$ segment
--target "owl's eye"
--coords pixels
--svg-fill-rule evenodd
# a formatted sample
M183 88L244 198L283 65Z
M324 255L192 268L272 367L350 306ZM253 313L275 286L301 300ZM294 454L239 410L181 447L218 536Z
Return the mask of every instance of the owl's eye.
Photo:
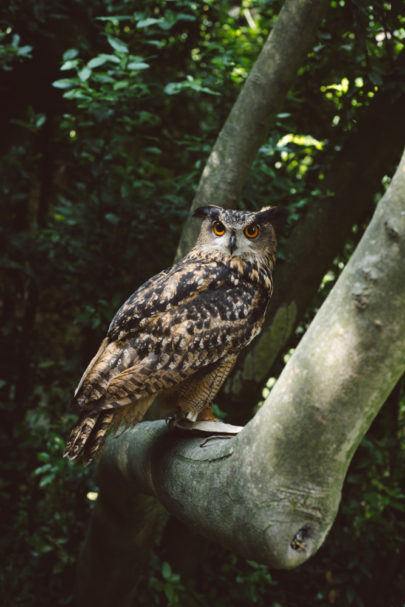
M213 231L216 236L223 236L225 233L225 227L222 223L217 221L217 222L214 223L213 227Z
M252 224L252 225L246 227L244 231L245 236L250 239L256 238L258 236L259 232L259 228L256 224Z

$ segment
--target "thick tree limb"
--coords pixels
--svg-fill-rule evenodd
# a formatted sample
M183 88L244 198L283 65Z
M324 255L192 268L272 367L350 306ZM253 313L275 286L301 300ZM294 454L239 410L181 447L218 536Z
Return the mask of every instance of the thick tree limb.
M323 276L331 266L334 258L341 252L353 225L364 221L371 206L374 193L378 190L383 175L391 171L401 151L405 137L405 122L402 118L405 101L405 94L399 94L393 98L391 89L388 85L376 97L371 106L360 117L357 131L350 135L325 178L325 191L333 192L333 196L313 203L303 219L292 232L284 250L285 263L280 266L276 265L275 289L261 334L245 354L239 357L235 370L225 386L226 396L222 404L231 413L234 423L243 423L244 417L249 411L248 403L254 403L259 400L264 381L270 376L273 363L285 347L295 328L310 303ZM396 63L398 68L405 63L405 52ZM240 410L239 403L244 403L244 409Z
M294 80L298 69L311 47L315 33L321 22L328 5L327 0L286 0L276 22L253 67L217 139L203 171L191 209L190 216L195 208L215 202L226 208L234 206L244 184L251 165L259 147L267 138L286 95ZM176 258L184 256L194 243L197 235L196 223L189 217L184 227Z
M356 447L388 395L405 369L405 282L403 278L403 261L405 257L405 152L399 167L370 224L348 264L296 350L260 411L237 436L229 440L214 439L201 448L201 439L184 437L166 426L165 422L144 422L119 437L108 441L99 469L101 500L95 510L109 504L109 518L104 519L98 535L89 536L85 552L96 560L99 554L112 565L119 562L120 549L126 547L126 559L130 558L131 530L136 512L131 504L143 493L154 495L169 511L201 533L225 545L244 556L280 568L292 568L307 560L321 545L336 515L345 474ZM118 529L116 543L110 541L112 529ZM80 575L84 580L87 569L82 568ZM98 575L95 584L101 585Z

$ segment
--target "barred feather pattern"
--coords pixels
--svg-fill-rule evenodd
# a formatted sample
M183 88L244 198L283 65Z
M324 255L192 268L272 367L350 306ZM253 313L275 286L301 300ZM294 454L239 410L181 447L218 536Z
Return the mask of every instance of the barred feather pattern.
M97 353L88 366L75 393L73 404L79 413L79 420L72 430L64 455L73 460L83 453L85 463L92 461L101 451L109 429L127 428L140 422L156 395L160 394L164 405L174 410L177 417L191 419L213 419L211 410L212 402L234 364L240 351L248 345L260 330L273 287L272 272L275 260L276 239L271 220L271 208L254 213L225 210L214 205L197 210L196 214L203 219L200 235L193 250L178 263L147 281L118 310Z

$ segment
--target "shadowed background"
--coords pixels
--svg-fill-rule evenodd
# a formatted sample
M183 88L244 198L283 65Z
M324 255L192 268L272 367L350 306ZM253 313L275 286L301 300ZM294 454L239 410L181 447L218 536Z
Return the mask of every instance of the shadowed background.
M42 1L13 0L0 10L1 196L1 371L0 375L2 495L7 514L1 521L2 568L4 605L71 605L75 564L93 499L97 494L94 471L61 460L64 441L75 416L68 409L74 388L120 303L148 277L172 263L187 213L208 154L281 8L282 2L190 2ZM256 157L237 206L253 209L275 203L289 208L288 221L279 229L279 255L270 317L280 302L295 302L285 310L283 349L260 374L241 366L217 403L229 423L245 422L266 393L353 250L399 158L403 142L404 25L399 2L342 2L330 2L328 13L286 99L269 136ZM403 458L404 389L398 384L359 449L348 475L342 507L333 531L318 556L294 572L276 572L236 557L187 533L183 542L178 522L170 518L164 526L137 598L137 604L242 605L247 601L261 605L398 605L405 592L403 528L404 497Z

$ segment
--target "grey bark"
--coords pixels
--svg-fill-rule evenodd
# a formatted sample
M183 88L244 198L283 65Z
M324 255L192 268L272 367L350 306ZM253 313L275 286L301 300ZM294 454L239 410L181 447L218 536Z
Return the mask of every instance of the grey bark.
M242 423L253 404L259 400L264 381L271 375L272 365L285 347L311 301L323 276L331 266L334 258L340 254L353 226L364 221L371 212L373 196L380 186L382 177L391 171L401 152L405 136L405 122L403 118L405 94L393 95L388 81L369 108L360 116L357 130L349 136L325 177L324 191L330 191L332 195L311 204L305 217L297 224L283 250L285 261L280 265L276 264L275 279L275 289L261 334L252 344L248 351L239 357L236 368L225 386L226 396L221 404L232 415L231 419L237 423ZM395 67L405 66L405 53L402 53ZM244 409L240 410L240 402L244 403Z
M95 576L97 567L91 566L103 555L104 567L113 577L123 558L129 559L136 500L143 494L153 495L173 514L197 531L221 543L245 557L279 568L292 568L306 561L322 544L336 516L345 475L354 451L383 403L405 369L405 285L403 267L405 255L405 151L398 169L352 257L285 368L262 408L237 436L228 440L215 439L201 446L201 439L182 435L168 427L163 421L144 422L119 437L108 440L99 468L101 499L94 513L106 503L111 505L98 534L89 535L86 546L87 566L78 571L84 587L91 591L91 585L100 587L100 577L85 578L89 569ZM107 595L110 580L101 578Z
M267 138L286 95L294 80L298 69L309 50L316 31L326 11L328 4L327 0L286 0L274 26L259 55L217 139L203 171L191 209L191 214L184 227L176 257L181 258L193 245L197 236L198 222L193 223L191 215L196 207L214 203L224 207L234 207L244 184L254 158L260 146Z

